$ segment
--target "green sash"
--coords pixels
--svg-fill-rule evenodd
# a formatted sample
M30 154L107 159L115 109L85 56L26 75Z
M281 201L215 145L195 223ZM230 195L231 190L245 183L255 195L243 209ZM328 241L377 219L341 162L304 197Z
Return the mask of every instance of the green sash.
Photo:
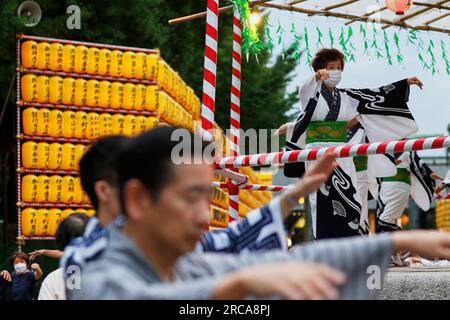
M348 122L344 121L313 121L309 123L306 132L306 144L317 142L347 142L347 136L346 138L347 130L346 126Z
M397 175L396 175L392 177L387 177L383 178L383 181L388 182L403 182L410 185L411 184L411 180L410 173L406 168L397 168Z

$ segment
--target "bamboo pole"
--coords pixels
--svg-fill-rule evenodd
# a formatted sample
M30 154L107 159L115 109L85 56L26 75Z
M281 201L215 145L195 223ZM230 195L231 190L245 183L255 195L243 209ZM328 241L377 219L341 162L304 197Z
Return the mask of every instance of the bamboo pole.
M172 19L167 22L171 25L194 20L203 19L206 17L206 11L198 13L197 13L177 18ZM219 14L233 11L233 5L229 5L219 8L219 11L218 9ZM250 1L249 3L250 7L252 7L259 4L271 1L273 0L256 0L254 1Z
M420 6L431 7L437 9L450 10L450 6L446 6L434 4L423 2L414 2L414 5Z
M335 5L326 6L328 7L323 8L324 11L328 11L334 9L342 7L356 2L360 0L348 0L343 2L342 2L334 4Z
M359 20L361 20L362 17L368 17L376 13L383 11L387 9L387 6L382 6L384 7L380 7L369 12L368 12L361 17L360 17L357 19L353 19L349 21L346 22L345 25L348 25Z
M441 15L425 22L424 21L423 25L428 25L434 22L442 19L450 15L450 13L446 13L446 14Z

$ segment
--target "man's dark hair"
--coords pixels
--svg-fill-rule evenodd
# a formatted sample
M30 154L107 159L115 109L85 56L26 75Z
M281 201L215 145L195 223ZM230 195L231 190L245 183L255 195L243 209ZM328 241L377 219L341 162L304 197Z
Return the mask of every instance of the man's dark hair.
M56 243L58 250L63 251L68 244L74 239L83 235L84 232L89 219L87 215L80 213L73 213L63 220L59 225L56 231L55 238Z
M125 146L129 139L123 136L109 136L99 140L90 146L81 158L79 163L81 184L88 196L95 209L98 209L98 200L96 196L94 186L97 181L102 180L106 181L112 186L118 187L118 176L117 172L118 156Z
M14 261L17 257L18 258L25 260L25 261L28 267L29 261L29 256L24 252L22 252L18 251L20 252L15 252L11 257L10 261L12 265L14 265Z
M185 129L180 129L170 126L163 126L146 132L132 139L123 150L119 157L119 175L120 199L124 210L123 191L125 183L134 178L138 179L144 184L153 199L156 199L165 185L171 181L174 164L171 158L173 148L180 143L180 140L173 141L173 133L177 130L185 130L183 137L190 138L191 143L189 150L190 154L182 155L190 158L194 155L201 156L210 142L202 142L198 151L194 146L194 139L201 139Z
M339 60L341 62L342 70L344 70L344 54L338 50L334 48L323 48L318 51L313 59L311 63L311 65L314 71L318 71L318 70L326 68L327 63L333 61L337 61Z

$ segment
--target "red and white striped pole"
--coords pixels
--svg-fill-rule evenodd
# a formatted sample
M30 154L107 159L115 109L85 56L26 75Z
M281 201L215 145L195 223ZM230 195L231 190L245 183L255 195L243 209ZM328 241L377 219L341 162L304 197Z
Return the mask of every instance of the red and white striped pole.
M214 116L215 110L216 81L217 65L218 33L218 16L219 0L207 0L206 23L205 41L204 64L203 88L201 117L201 134L204 140L213 141Z
M237 168L246 166L248 167L299 162L316 160L318 158L328 152L333 152L339 158L373 155L376 154L399 153L407 151L415 151L435 149L450 147L450 136L438 136L440 137L425 138L396 141L386 141L362 144L347 145L326 147L311 149L298 150L261 154L245 155L234 157L223 157L216 165L217 168Z
M234 8L233 23L233 36L232 59L232 76L231 91L230 114L230 137L231 143L230 147L232 156L238 156L240 151L240 101L241 79L241 32L240 15L236 7ZM233 182L235 181L230 181L229 188L229 221L231 222L238 219L239 215L239 186Z

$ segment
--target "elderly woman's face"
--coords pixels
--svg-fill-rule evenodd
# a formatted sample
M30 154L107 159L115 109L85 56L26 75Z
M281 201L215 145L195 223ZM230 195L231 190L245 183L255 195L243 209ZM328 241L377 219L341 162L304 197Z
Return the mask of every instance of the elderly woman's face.
M341 70L342 72L342 65L340 60L335 60L337 61L331 61L327 63L326 68L328 70Z

